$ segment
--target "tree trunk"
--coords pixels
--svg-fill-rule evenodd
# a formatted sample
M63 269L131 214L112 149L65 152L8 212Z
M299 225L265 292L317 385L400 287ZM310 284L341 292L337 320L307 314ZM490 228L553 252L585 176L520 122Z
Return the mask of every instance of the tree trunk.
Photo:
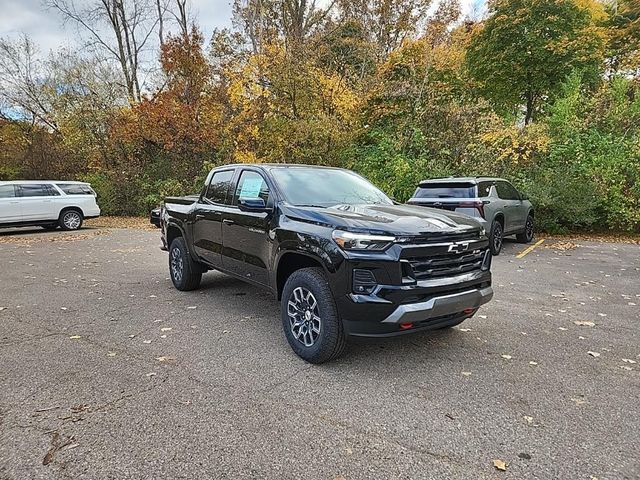
M527 91L526 94L526 106L525 121L525 125L529 124L532 118L534 110L534 102L535 96L533 92L531 91Z

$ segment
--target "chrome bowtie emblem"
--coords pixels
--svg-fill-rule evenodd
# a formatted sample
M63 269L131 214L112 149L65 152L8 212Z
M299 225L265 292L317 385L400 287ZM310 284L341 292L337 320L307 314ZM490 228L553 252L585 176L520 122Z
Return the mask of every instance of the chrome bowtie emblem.
M469 242L461 242L457 243L454 243L448 246L448 252L455 253L461 253L468 250L469 248Z

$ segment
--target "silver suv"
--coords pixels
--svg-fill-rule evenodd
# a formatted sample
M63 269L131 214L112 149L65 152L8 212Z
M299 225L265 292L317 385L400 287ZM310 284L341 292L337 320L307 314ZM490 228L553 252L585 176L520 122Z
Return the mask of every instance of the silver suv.
M511 183L503 179L487 177L450 177L448 178L425 180L420 183L413 196L408 202L409 204L440 208L465 214L475 218L483 224L489 233L491 250L494 255L498 255L501 250L504 236L515 234L518 242L529 243L534 237L534 210L530 201L516 190Z

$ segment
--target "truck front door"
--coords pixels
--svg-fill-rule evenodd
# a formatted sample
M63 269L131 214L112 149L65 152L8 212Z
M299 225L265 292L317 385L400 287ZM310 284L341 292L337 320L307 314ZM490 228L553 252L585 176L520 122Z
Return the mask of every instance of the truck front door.
M251 212L239 210L238 203L241 199L255 200L262 199L266 207L271 207L273 203L267 181L258 171L244 168L240 174L233 196L231 208L223 214L223 237L224 243L222 259L224 269L263 285L269 285L268 264L273 243L269 237L269 232L272 215L272 211Z

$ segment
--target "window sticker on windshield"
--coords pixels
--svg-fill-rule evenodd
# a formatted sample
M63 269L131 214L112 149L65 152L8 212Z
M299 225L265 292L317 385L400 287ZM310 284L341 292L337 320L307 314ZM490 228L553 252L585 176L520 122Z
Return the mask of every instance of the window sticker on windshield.
M242 198L258 198L262 187L263 182L263 178L251 178L249 177L244 179L239 197Z

